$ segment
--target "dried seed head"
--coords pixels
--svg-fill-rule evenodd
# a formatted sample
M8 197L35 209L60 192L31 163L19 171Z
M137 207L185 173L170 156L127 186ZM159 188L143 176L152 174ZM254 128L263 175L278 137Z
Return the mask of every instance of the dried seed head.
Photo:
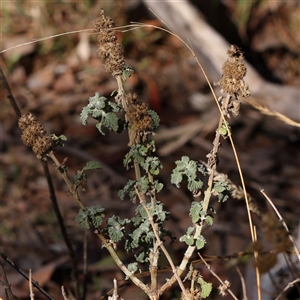
M37 120L35 116L32 114L30 113L26 115L22 115L19 119L18 124L20 129L23 130L28 126L33 123L36 122L37 122Z
M129 94L127 97L128 104L128 108L126 113L126 117L129 123L129 126L132 133L130 144L131 145L134 143L139 143L141 138L142 140L146 140L147 136L153 128L153 122L151 117L149 116L148 111L149 109L147 104L143 103L137 102L137 94Z
M46 155L46 154L50 152L53 146L53 141L51 137L46 135L45 135L37 138L36 142L33 146L32 149L35 154L42 157Z
M51 137L46 135L46 131L42 125L38 122L36 118L33 114L29 113L29 114L21 116L18 123L20 128L22 131L22 135L21 137L24 144L32 148L33 152L37 154L39 158L42 157L51 151L53 147L53 141Z
M118 75L122 75L125 63L123 54L124 50L122 45L117 42L117 36L115 32L111 29L115 25L113 20L108 16L104 16L104 10L102 9L100 13L100 17L95 21L94 28L95 32L99 32L98 41L99 42L98 47L98 56L103 60L106 71L110 73L114 76Z
M235 45L231 45L231 48L227 51L229 58L222 66L223 73L221 79L215 85L220 85L221 91L231 95L236 95L240 93L242 96L246 97L250 96L249 86L243 81L244 76L245 77L247 70L246 66L244 62L244 56L241 50Z

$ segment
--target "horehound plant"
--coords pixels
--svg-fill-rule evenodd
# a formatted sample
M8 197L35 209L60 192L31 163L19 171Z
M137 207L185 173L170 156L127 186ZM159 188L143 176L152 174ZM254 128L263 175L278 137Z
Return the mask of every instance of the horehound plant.
M180 264L176 267L164 244L170 239L171 244L174 240L172 233L163 227L169 214L159 200L158 194L164 186L156 178L162 167L159 159L155 154L156 148L151 136L159 125L159 116L148 108L147 104L139 102L137 94L125 91L124 82L133 70L125 64L122 45L118 43L114 21L101 11L100 17L95 23L95 30L98 34L98 53L104 64L106 71L116 78L118 89L111 94L112 100L97 94L89 98L89 103L83 108L80 118L84 126L90 116L99 122L95 125L101 134L105 134L105 128L117 133L128 131L129 150L124 159L124 166L135 170L135 180L129 180L119 194L121 200L128 199L137 207L135 216L123 219L115 215L109 218L105 217L105 209L100 205L86 207L79 192L87 180L86 171L100 169L100 163L90 162L74 176L73 181L69 177L66 162L59 162L54 153L54 148L61 145L66 140L64 136L47 135L44 128L31 113L20 116L19 126L22 131L22 139L25 145L29 146L44 164L47 158L51 158L68 186L68 191L78 203L79 211L76 221L87 229L92 228L117 265L130 280L147 294L150 299L157 299L177 282L182 292L181 299L200 299L208 297L212 289L212 284L205 281L191 263L192 253L205 247L206 240L202 233L204 226L214 224L209 205L212 196L217 196L220 202L226 201L230 195L237 198L245 197L249 218L251 236L254 243L257 238L250 211L258 212L256 206L246 192L241 170L238 164L242 182L242 188L238 188L225 176L217 172L218 154L221 138L229 138L238 162L237 154L234 147L229 124L227 118L238 116L241 101L239 97L248 97L250 94L248 86L244 81L247 69L244 63L244 55L238 47L232 45L228 52L229 59L223 65L223 75L215 85L220 85L222 96L217 100L208 79L207 80L220 111L220 119L213 143L213 148L207 156L207 162L203 163L184 156L178 161L171 175L171 183L179 188L181 183L185 181L193 199L190 209L190 215L193 226L188 228L185 234L179 239L186 244L187 248ZM173 274L164 284L158 284L158 268L161 255L165 256L171 267ZM126 266L117 254L118 243L124 241L126 251L134 253L135 261ZM149 268L150 284L145 283L136 275L145 264ZM237 300L229 288L230 283L221 281L219 291L223 294L227 291ZM118 298L116 283L115 284L113 300ZM189 287L182 282L190 280ZM259 282L259 269L257 268L257 281ZM184 271L188 273L183 280ZM260 300L259 288L257 296ZM300 256L296 247L295 252ZM102 224L106 220L106 227ZM256 262L258 256L255 251Z

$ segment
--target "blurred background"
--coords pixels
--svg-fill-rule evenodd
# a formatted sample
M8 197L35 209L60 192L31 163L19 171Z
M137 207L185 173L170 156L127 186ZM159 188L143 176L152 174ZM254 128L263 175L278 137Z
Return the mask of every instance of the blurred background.
M121 201L116 194L134 174L123 167L123 157L128 151L128 136L107 132L104 137L98 131L93 120L83 127L78 116L95 91L107 97L117 88L116 80L105 71L102 62L97 56L97 35L87 31L43 40L1 53L1 67L22 113L33 112L49 132L68 137L64 147L54 150L60 161L68 157L66 164L72 177L91 160L96 160L104 165L103 171L89 173L86 189L81 196L86 206L99 204L105 208L108 216L116 214L122 217L134 216L135 205L128 201ZM186 248L178 240L190 225L189 210L192 196L183 189L179 190L170 184L170 175L177 159L184 155L196 160L207 161L206 155L210 152L219 117L217 108L204 77L188 49L175 37L163 31L148 27L125 32L118 32L119 41L124 45L126 62L135 71L126 83L127 91L137 92L140 100L149 104L161 117L161 125L155 136L159 156L164 167L158 178L166 187L157 197L172 214L167 226L177 238L176 243L171 246L175 251L173 259L178 264ZM1 231L1 250L25 271L32 269L34 278L56 299L62 299L60 286L70 289L70 261L52 206L42 166L31 151L24 146L21 140L16 116L6 96L6 92L1 88L0 131L1 192L0 207ZM298 1L183 1L211 28L215 35L242 48L248 62L258 75L258 84L274 86L280 91L297 91L298 99L285 105L289 94L280 94L282 107L288 107L292 112L290 117L299 114L299 48L300 10ZM279 210L291 230L298 226L300 185L299 130L262 114L248 105L242 105L240 115L230 121L247 188L262 212L273 214L259 190L263 188ZM1 9L1 51L32 40L72 31L91 29L102 8L115 20L116 26L139 22L166 27L149 9L147 1L24 1L17 2L3 2ZM100 299L113 287L112 279L116 277L123 284L123 276L93 233L84 231L75 220L78 209L60 175L49 160L49 167L54 181L60 208L77 257L79 270L83 268L83 241L86 234L88 253L88 299ZM214 199L211 204L216 209L215 224L203 231L208 243L202 253L213 256L223 256L247 250L251 241L245 202L231 199L221 204ZM238 264L247 277L247 267L252 266L249 259L231 262L216 259L211 263L216 273L232 282L232 289L240 299L242 294L240 280L233 266ZM226 174L239 187L240 181L229 140L223 140L219 155L218 172ZM28 284L15 270L3 263L13 290L20 299L28 299ZM217 71L211 60L216 50L226 54L227 49L212 49L210 59L203 61L211 83L219 80L222 64ZM132 283L119 290L123 299L147 299ZM173 11L167 8L165 0L151 5L152 10L166 23ZM172 24L173 31L200 51L207 43L187 40L187 34ZM219 285L203 265L198 265L205 279ZM179 299L179 291L175 287L161 299ZM131 262L132 254L128 255L120 246L118 252L125 263ZM260 239L265 240L260 219L254 216ZM220 299L215 289L210 299ZM36 299L46 299L35 290ZM163 269L168 265L164 259L161 263ZM182 24L180 17L174 18L178 24ZM269 100L263 104L276 105ZM212 36L206 36L208 45Z

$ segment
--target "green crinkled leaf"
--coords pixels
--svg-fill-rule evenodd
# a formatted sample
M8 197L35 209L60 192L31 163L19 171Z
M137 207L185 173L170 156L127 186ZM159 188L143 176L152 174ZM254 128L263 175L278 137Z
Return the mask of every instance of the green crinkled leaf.
M176 185L177 188L180 188L180 183L182 182L183 178L183 177L182 173L178 172L177 172L173 170L173 173L171 175L171 183Z
M175 184L179 189L181 181L184 179L187 181L188 185L187 184L188 189L192 192L196 191L202 188L203 184L203 183L198 177L197 172L204 174L202 175L206 175L206 171L203 165L202 165L198 162L191 160L187 156L183 156L180 161L176 161L176 167L173 171L171 175L171 183Z
M88 170L95 170L100 169L102 168L100 163L96 161L89 161L83 169L83 171Z
M143 194L147 194L145 193L150 190L150 186L151 184L148 178L149 177L143 176L142 176L138 182L140 189L140 190Z
M99 93L95 93L95 96L91 97L89 97L89 104L83 108L81 114L80 113L80 118L82 122L83 125L86 125L88 117L91 116L95 115L95 114L99 116L101 113L100 114L97 112L102 112L102 109L104 109L106 104L107 100L106 98L99 95Z
M160 121L160 119L158 115L155 111L151 110L148 110L148 114L151 118L152 120L153 128L152 128L153 130L157 128L158 128Z
M131 66L125 65L124 64L122 76L123 81L127 81L125 80L132 75L130 74L134 72L134 70Z
M165 218L166 220L168 214L170 213L166 211L165 212L163 204L159 202L157 202L156 207L156 211L154 213L155 216L157 216L157 220L161 221L161 222L165 221Z
M96 124L96 128L98 129L100 133L104 135L105 134L103 130L102 131L102 127L106 127L108 129L112 131L118 131L119 127L119 120L116 114L111 112L112 113L103 113L101 114L101 118L97 119L99 122L100 123Z
M192 235L195 229L194 227L188 227L186 234L188 235Z
M144 251L140 251L135 255L134 255L137 261L141 263L144 263L148 261L149 259L149 258Z
M113 228L115 227L109 227L108 229L108 233L111 241L113 241L115 243L119 242L123 237L124 235L122 231L120 230L118 231Z
M212 290L212 283L207 283L203 278L199 277L197 281L200 284L201 288L201 298L207 298L210 294Z
M124 201L125 197L130 197L128 198L132 201L134 200L136 196L136 192L134 186L136 185L137 181L135 180L128 180L128 181L123 189L119 190L118 195L122 201L123 199Z
M231 190L230 186L224 181L217 181L213 183L215 184L214 185L212 191L213 194L218 196L218 201L221 202L226 202L229 197L229 193Z
M185 240L184 240L187 245L192 246L194 243L194 238L192 237L186 237Z
M208 225L213 225L213 217L212 217L209 215L207 215L205 219L205 221L207 224Z
M97 228L102 224L103 218L106 216L102 213L104 210L104 208L103 208L99 205L95 206L92 206L87 208L84 212L80 207L79 212L76 218L76 222L80 223L83 228L88 229L90 228L90 226L89 222L91 222L95 228Z
M143 165L143 169L144 168L146 172L148 172L153 175L158 175L160 171L161 168L162 170L162 166L158 157L147 157Z
M196 243L195 243L197 250L199 250L203 248L205 246L206 242L205 238L201 235L196 239Z
M192 218L192 222L195 223L196 223L201 219L202 215L204 215L206 214L203 210L202 202L192 202L190 210L190 215Z
M63 142L67 140L66 136L63 135L57 136L54 134L50 134L50 136L53 142L53 146L56 147L58 146L63 147L64 143Z
M128 266L127 267L130 272L134 274L138 269L138 264L139 263L136 262L128 264Z
M107 100L107 98L100 96L99 93L96 93L95 96L89 98L89 104L83 108L80 117L82 124L86 126L88 117L90 116L100 122L96 126L100 132L100 133L104 135L102 127L104 127L110 130L118 131L119 127L119 119L116 114L116 112L119 112L122 108L115 103Z
M189 246L195 245L194 244L194 240L195 240L193 235L194 229L194 227L189 227L187 230L186 234L180 237L180 242L184 242Z
M89 108L88 110L85 106L85 109L84 107L80 114L80 120L81 120L83 125L86 125L87 124L87 120L90 114Z
M88 219L88 216L86 211L83 211L80 207L79 212L75 220L77 222L85 229L89 229L90 227Z
M150 239L145 237L146 236L150 233L150 225L151 227L149 220L145 220L144 222L140 224L140 226L133 231L130 235L132 239L131 247L134 249L136 249L140 244L140 240L142 236L143 235L144 235L144 240L148 240Z
M149 142L141 144L136 144L131 147L129 152L125 155L124 162L124 166L127 167L135 161L141 166L144 168L145 160L150 153L155 151L155 146L154 141L149 141ZM150 161L146 164L149 165L149 163L151 168L151 160L151 158ZM155 164L157 164L156 159L152 159L153 160Z
M101 205L95 205L97 206L92 206L87 208L87 212L90 219L94 227L97 228L102 224L103 218L106 216L102 213L105 209L100 206Z
M154 187L156 191L156 192L160 192L162 189L164 185L156 180L154 182Z
M194 237L190 235L185 235L181 236L179 240L180 242L184 242L189 246L193 246L194 244Z
M130 151L125 155L124 162L124 166L127 167L131 164L133 164L134 160L140 165L144 163L145 157L147 154L147 148L144 146L139 145L141 144L136 144L138 145L133 145L130 149ZM145 151L146 149L146 153Z
M143 219L144 220L148 220L148 216L146 211L142 205L141 204L137 206L135 214L137 215L135 216L141 216L142 218L141 223Z
M117 216L112 216L107 220L108 228L108 233L111 240L115 243L119 242L124 236L124 225L125 225L131 222L130 221L129 219L121 219Z
M116 114L112 112L108 113L103 117L103 125L109 129L109 130L116 131L118 130L118 118Z

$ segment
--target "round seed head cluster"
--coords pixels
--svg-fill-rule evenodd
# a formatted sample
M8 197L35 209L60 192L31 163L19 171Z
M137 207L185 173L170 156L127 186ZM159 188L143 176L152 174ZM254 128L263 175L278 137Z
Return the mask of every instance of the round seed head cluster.
M128 104L129 102L127 113L127 118L129 121L131 126L134 130L143 131L147 131L151 130L153 126L151 117L149 116L148 111L148 104L144 103L137 102L137 94L129 94L128 99Z
M146 139L147 135L150 133L153 128L153 122L151 117L149 116L148 111L149 109L147 104L145 103L137 102L137 94L133 93L135 94L129 94L128 97L128 108L126 114L127 119L129 123L129 126L131 130L135 137L133 138L138 144L138 137L142 137L142 140Z
M42 157L51 151L53 147L53 141L50 136L46 135L46 131L42 125L38 122L36 118L33 114L29 113L21 116L18 123L19 127L22 131L22 136L21 136L23 143L27 146L31 147L33 151L37 156Z
M235 45L231 45L231 47L227 52L229 59L223 64L222 68L223 72L222 77L217 84L221 86L221 91L231 95L241 93L245 97L249 96L250 94L249 88L247 84L243 80L246 74L247 70L246 66L244 62L244 56L241 50Z
M94 30L99 33L98 38L98 56L103 60L106 71L110 73L114 76L118 75L122 75L125 63L124 56L123 57L124 50L122 45L117 42L117 36L114 30L112 29L115 25L113 20L108 16L104 16L104 10L102 9L100 13L100 17L96 21L94 25Z

